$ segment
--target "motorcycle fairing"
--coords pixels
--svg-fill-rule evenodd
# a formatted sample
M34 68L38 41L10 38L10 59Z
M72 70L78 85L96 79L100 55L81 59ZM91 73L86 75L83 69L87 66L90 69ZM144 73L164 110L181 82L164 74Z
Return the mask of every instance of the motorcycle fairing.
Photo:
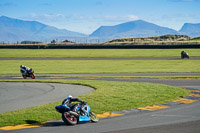
M83 116L79 116L79 120L80 122L83 121L90 121L91 120L89 115L90 109L89 104L88 106L87 104L83 106L82 109L82 110L86 112L87 113Z
M70 108L64 104L61 105L57 106L56 105L56 110L61 113L65 112L66 110L70 110Z

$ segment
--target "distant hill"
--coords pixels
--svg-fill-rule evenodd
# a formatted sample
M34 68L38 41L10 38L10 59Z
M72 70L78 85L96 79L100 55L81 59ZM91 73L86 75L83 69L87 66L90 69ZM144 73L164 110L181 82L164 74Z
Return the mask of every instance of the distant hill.
M71 37L84 37L87 35L63 29L59 29L54 27L43 24L36 21L26 21L10 18L5 16L1 16L0 19L0 42L12 42L28 40L33 41L44 41L48 39L48 40L55 39L60 36Z
M123 38L111 40L105 43L110 44L164 44L162 43L167 44L183 44L183 42L189 43L187 42L191 40L191 38L189 36L185 35L164 35L160 36L146 37L133 37Z
M183 34L187 35L191 37L199 37L200 35L200 23L195 24L189 23L185 23L181 29L178 31L182 34Z
M106 38L104 37L115 38L132 37L141 37L158 36L168 34L179 34L178 32L172 29L164 27L159 26L152 23L147 22L142 20L136 20L138 21L133 21L113 26L102 26L95 31L89 36L92 37L97 37Z

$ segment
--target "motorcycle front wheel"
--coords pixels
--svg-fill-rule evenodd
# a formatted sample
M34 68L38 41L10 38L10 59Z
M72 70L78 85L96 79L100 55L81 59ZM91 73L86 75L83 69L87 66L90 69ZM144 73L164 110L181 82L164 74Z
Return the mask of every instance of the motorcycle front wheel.
M98 122L99 120L99 119L96 114L90 111L89 114L90 118L92 122Z
M62 120L66 123L64 124L71 125L76 125L78 121L76 117L75 116L68 113L69 112L66 112L62 113Z

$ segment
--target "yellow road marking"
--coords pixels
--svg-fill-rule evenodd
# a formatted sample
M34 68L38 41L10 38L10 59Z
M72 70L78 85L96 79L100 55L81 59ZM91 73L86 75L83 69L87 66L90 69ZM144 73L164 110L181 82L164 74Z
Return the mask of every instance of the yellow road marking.
M125 115L123 114L119 114L110 112L106 112L102 114L98 114L96 115L100 118L105 118L118 116Z
M44 125L44 123L42 124L34 124L36 125L26 124L14 126L11 126L1 127L0 130L13 130L22 129L29 128L40 127ZM102 114L98 114L96 115L100 118L105 118L118 116L125 115L123 114L119 114L110 112L106 112Z
M20 79L24 77L11 77L14 78L19 78Z
M23 125L11 126L1 127L0 129L5 130L11 130L22 129L29 128L38 127L42 126L38 124L38 125L24 124Z
M143 107L137 108L143 110L147 110L152 111L166 108L169 108L169 106L162 106L158 105L155 105L151 106Z
M196 102L196 100L186 99L183 98L179 99L172 102L185 103L191 103Z
M200 90L189 90L192 92L200 92Z
M199 97L200 97L200 94L192 94L190 95L188 96Z

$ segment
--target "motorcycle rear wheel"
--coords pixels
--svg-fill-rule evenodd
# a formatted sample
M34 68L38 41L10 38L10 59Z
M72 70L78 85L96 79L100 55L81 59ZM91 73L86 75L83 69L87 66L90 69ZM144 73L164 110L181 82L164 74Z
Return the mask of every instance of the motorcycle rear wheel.
M31 74L31 78L34 79L35 79L35 75L33 74Z
M96 114L90 111L89 114L90 118L92 122L98 122L99 120L99 119Z
M78 121L76 117L75 116L68 113L69 112L65 112L63 113L62 114L62 119L65 123L67 125L76 125Z

